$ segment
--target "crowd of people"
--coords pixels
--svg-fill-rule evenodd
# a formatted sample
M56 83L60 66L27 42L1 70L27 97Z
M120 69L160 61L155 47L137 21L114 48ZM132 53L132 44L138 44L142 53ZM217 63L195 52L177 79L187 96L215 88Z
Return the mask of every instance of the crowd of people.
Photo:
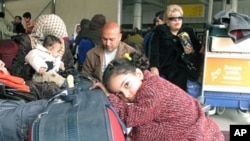
M0 39L10 39L14 36L19 35L32 33L31 32L35 24L35 21L31 19L31 13L29 12L25 12L22 16L22 18L20 15L16 15L13 20L14 21L9 21L6 19L5 18L5 12L0 12L0 29L1 35ZM25 25L23 25L22 20L23 18L24 20Z
M85 18L76 25L73 36L70 40L64 22L58 15L52 14L47 14L41 15L35 22L31 19L31 15L28 11L22 15L25 20L25 33L22 37L19 49L13 61L12 67L16 69L9 70L11 75L22 77L23 73L17 68L26 63L30 64L35 71L32 75L31 80L40 82L47 81L52 81L62 88L68 88L73 87L74 78L72 72L75 68L74 61L74 56L77 50L71 50L78 47L80 41L84 38L89 38L94 42L95 47L86 52L86 58L79 74L90 77L94 80L93 84L90 89L100 88L106 95L117 111L127 127L131 127L130 138L137 141L154 140L158 141L167 140L187 140L198 141L202 140L219 141L223 141L224 137L216 123L206 116L199 101L187 93L187 84L188 80L197 81L199 76L200 68L201 56L199 52L201 45L198 41L193 28L183 25L183 9L178 5L169 5L165 10L160 12L155 15L154 20L155 25L150 32L149 37L145 43L143 38L135 27L134 34L123 40L121 27L118 23L111 21L107 21L103 14L96 14L89 20ZM179 36L183 32L187 33L190 38L191 44L184 46L181 43ZM186 59L191 62L195 69L191 70L185 60ZM65 76L59 74L59 70L67 72ZM20 23L21 18L17 16L16 24ZM17 26L13 35L19 34Z

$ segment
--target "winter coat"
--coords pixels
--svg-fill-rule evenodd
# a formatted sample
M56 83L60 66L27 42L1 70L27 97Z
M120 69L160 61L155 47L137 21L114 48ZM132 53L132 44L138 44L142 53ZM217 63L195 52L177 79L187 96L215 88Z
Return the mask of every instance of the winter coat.
M111 103L116 109L127 127L132 127L131 136L132 134L132 140L137 141L224 141L224 137L217 124L213 120L206 116L200 104L197 100L175 85L168 81L146 70L144 73L144 78L141 86L137 92L134 101L130 104L126 103L114 94L109 95L109 99Z
M57 57L52 56L52 55L48 50L47 48L43 46L38 44L36 48L32 50L26 55L25 60L25 61L31 65L34 70L35 68L35 70L38 74L41 67L48 69L51 69L55 71L56 72L60 71L59 70L60 65L64 63L61 61L59 56ZM53 66L50 68L46 62L51 62Z

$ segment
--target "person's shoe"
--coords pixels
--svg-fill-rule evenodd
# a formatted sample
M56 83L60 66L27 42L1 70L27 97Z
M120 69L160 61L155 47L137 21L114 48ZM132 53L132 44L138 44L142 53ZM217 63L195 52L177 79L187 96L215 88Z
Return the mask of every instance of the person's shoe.
M74 79L73 75L68 75L67 78L68 88L73 88L74 86Z

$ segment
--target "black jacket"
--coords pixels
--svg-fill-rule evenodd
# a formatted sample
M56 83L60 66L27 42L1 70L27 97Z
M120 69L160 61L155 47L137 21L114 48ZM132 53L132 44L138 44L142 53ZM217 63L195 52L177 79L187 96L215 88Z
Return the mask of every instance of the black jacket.
M14 24L14 31L12 31L18 34L21 34L19 33L24 34L25 32L25 30L22 24L23 23L17 23L19 24Z
M183 77L178 80L178 81L182 81L183 85L186 85L186 82L189 77L193 77L194 76L189 76L187 68L185 63L181 58L181 56L184 52L184 50L178 37L178 36L172 34L168 26L164 24L165 25L158 25L154 30L152 33L150 42L149 43L149 53L150 67L157 67L159 70L160 74L167 78L172 77L168 79L175 79L172 81L176 81L177 77ZM186 26L182 26L177 35L182 32L186 31L189 35L195 51L195 54L189 55L187 55L196 66L198 68L200 67L201 57L199 53L201 46L197 38L193 28ZM197 75L192 79L197 79L199 75L199 70L197 70Z

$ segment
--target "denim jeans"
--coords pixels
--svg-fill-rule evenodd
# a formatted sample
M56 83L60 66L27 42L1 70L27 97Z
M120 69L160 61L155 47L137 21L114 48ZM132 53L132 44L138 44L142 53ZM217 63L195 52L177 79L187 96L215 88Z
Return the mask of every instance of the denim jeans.
M197 81L195 81L187 80L187 93L189 94L195 98L196 98L201 95L201 84Z

